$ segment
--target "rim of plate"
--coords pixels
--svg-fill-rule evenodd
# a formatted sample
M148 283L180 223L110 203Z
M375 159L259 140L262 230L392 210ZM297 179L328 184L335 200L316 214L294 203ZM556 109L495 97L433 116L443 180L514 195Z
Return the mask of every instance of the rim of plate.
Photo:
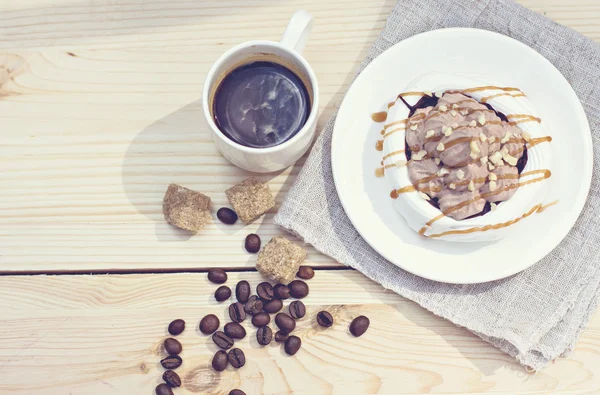
M537 263L551 252L567 235L579 217L588 198L591 185L593 165L593 149L591 132L588 120L580 100L570 84L559 70L548 60L534 49L517 40L499 33L481 29L480 28L445 28L433 30L415 35L397 43L383 52L370 62L360 74L355 78L341 102L332 134L331 157L332 173L339 199L345 212L353 226L365 241L379 254L393 264L413 274L430 280L448 283L465 284L483 283L502 279L518 273ZM583 127L582 133L583 143L582 151L586 165L581 174L582 186L581 191L576 198L568 216L567 225L555 232L545 245L537 249L532 259L526 260L509 272L501 275L479 276L483 278L472 281L457 281L439 278L434 274L412 267L408 268L377 248L370 235L359 227L340 191L340 180L336 164L336 147L340 146L338 140L342 134L338 130L338 123L339 115L344 113L349 101L358 82L368 77L368 72L382 62L382 56L400 46L406 45L409 41L430 36L445 35L454 33L473 34L503 40L524 48L540 61L550 66L553 71L557 73L557 78L565 84L566 90L573 100L573 108L579 118Z

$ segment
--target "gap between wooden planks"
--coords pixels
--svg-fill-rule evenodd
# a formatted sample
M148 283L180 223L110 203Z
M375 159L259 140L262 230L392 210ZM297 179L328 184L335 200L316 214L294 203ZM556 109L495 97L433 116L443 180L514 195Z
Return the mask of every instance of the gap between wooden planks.
M227 394L230 389L241 388L248 394L284 394L288 393L321 394L341 393L360 394L474 393L491 392L502 394L533 393L571 394L600 391L600 316L593 319L569 359L560 359L535 375L530 374L513 359L467 331L427 312L417 305L369 280L358 272L319 270L309 283L311 292L304 300L309 312L298 324L296 334L302 338L303 347L295 357L286 356L278 345L262 347L257 344L254 330L246 319L247 337L236 344L246 352L247 362L245 368L215 373L208 364L216 349L209 337L200 334L197 328L200 317L213 312L225 323L227 302L218 304L212 295L217 286L200 273L79 276L0 276L0 314L2 318L0 336L0 394L136 394L151 395L164 370L157 363L164 355L160 344L167 334L166 327L173 318L184 318L188 328L179 338L183 345L184 364L178 371L185 383L176 394ZM361 313L370 317L371 325L364 337L354 338L348 332L348 324ZM230 272L227 285L233 286L241 279L248 279L253 288L264 279L256 272ZM323 308L329 310L335 318L335 327L325 330L315 326L314 315Z

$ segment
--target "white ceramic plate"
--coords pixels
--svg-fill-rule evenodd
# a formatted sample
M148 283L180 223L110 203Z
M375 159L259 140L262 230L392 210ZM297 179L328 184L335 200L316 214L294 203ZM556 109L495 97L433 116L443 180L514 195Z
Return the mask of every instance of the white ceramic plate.
M499 279L518 273L542 259L564 238L579 216L589 192L593 159L591 136L587 119L577 96L560 72L548 61L526 45L502 35L482 30L456 28L437 30L418 35L397 44L376 58L358 77L350 88L340 108L334 128L332 144L332 164L335 183L343 207L358 232L382 256L407 271L432 280L454 283L477 283ZM540 214L531 216L513 226L510 235L496 242L456 243L424 238L409 228L404 219L392 205L386 180L374 175L383 155L374 148L383 124L373 123L370 114L385 108L386 104L397 96L410 81L422 74L441 71L448 74L469 75L495 84L518 87L527 95L550 132L553 154L552 177L544 182L548 192L543 203L559 200L557 204Z

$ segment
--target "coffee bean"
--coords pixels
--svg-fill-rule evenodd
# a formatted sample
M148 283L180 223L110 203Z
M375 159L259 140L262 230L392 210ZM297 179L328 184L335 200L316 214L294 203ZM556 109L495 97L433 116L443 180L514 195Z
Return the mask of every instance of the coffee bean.
M245 249L250 253L256 253L260 250L261 244L261 240L259 236L255 234L250 234L246 236L245 241Z
M241 280L236 286L236 296L237 300L241 303L245 303L247 302L249 298L251 293L251 289L249 283L245 280Z
M211 334L217 330L220 324L220 322L217 316L213 314L207 314L200 322L199 329L203 334L207 335Z
M212 269L208 271L208 279L213 283L218 284L222 284L226 282L228 277L226 272L224 270L220 269Z
M233 339L243 339L246 335L246 331L244 327L238 323L234 322L229 322L231 323L227 323L224 327L224 333L228 336Z
M229 306L229 313L230 319L234 322L242 322L246 319L246 315L243 304L239 302L235 302Z
M309 288L307 284L303 281L301 280L293 280L288 286L290 290L290 295L295 298L300 299L301 299L307 296L309 292Z
M182 350L182 346L180 342L177 340L173 338L168 338L164 341L163 345L166 352L170 355L176 355L180 354Z
M293 355L296 354L301 347L301 340L299 337L292 335L285 341L284 348L285 352L289 355Z
M278 313L275 318L275 322L278 327L282 330L288 333L292 332L295 328L296 327L296 323L294 319L288 315L284 313Z
M224 301L230 298L231 294L231 290L229 287L225 286L220 286L215 292L214 296L217 301L220 302Z
M228 364L227 352L222 350L218 350L215 354L212 360L212 366L214 370L220 372L226 369L226 368Z
M289 287L283 284L276 284L274 287L274 295L277 299L284 300L289 298L290 296L290 291Z
M174 395L171 389L167 384L163 383L162 383L158 385L155 390L156 395Z
M166 369L175 369L182 365L182 359L180 356L176 355L170 355L160 361L161 365Z
M262 312L255 314L252 318L252 323L254 326L259 328L269 324L270 320L270 317L268 313L264 312Z
M268 313L271 314L275 313L279 311L283 308L283 302L278 299L274 299L268 302L264 303L263 304L263 310Z
M299 301L292 301L288 307L289 312L291 317L297 320L304 317L306 313L306 308L303 302Z
M300 266L298 271L296 275L298 277L305 280L308 280L313 278L315 273L313 269L314 268L312 268L308 266Z
M274 293L273 288L271 284L267 282L263 282L259 284L258 285L256 289L257 293L257 295L264 301L269 301L273 299L274 297Z
M349 330L355 337L359 337L363 335L367 330L370 324L370 320L365 316L358 316L351 322Z
M334 321L332 316L329 312L325 311L322 311L317 314L317 321L320 326L325 327L330 327L333 325Z
M280 343L285 341L289 338L289 334L287 332L283 331L280 330L275 333L275 338L274 336L275 341Z
M163 374L162 378L168 386L173 388L176 387L180 387L181 385L181 380L178 374L175 372L171 370L166 370Z
M185 321L181 319L176 319L170 323L168 327L168 331L171 335L175 336L180 334L184 331L185 327Z
M267 326L263 326L258 329L256 336L257 336L257 340L260 345L267 345L271 343L272 337L272 332L271 328Z
M248 314L253 315L263 311L263 303L257 296L253 295L252 294L248 300L245 305L245 312Z
M230 350L227 355L229 363L233 367L237 369L243 367L245 364L245 356L242 350L238 348L233 348L235 349Z
M232 347L234 343L234 340L221 331L216 331L212 336L213 341L219 348L224 349L228 349Z
M230 225L234 224L237 220L238 219L238 215L231 209L230 208L222 207L217 212L217 218L222 222L226 224Z
M245 395L247 394L243 391L238 389L234 389L229 392L229 395Z

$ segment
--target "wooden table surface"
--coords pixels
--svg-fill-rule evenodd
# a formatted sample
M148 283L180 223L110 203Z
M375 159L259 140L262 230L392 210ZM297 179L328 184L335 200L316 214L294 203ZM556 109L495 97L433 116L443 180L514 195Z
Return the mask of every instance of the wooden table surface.
M212 297L215 286L207 281L205 271L212 266L229 270L229 286L244 278L255 285L262 280L242 246L244 235L255 231L265 240L282 233L272 222L275 210L251 226L214 224L193 238L165 224L160 206L167 183L179 183L210 195L216 208L227 204L224 190L249 175L226 162L215 150L201 114L200 98L204 77L213 61L230 46L253 38L278 39L293 11L303 8L315 15L315 25L305 53L321 82L321 126L339 104L355 70L383 26L395 0L245 0L0 0L0 381L0 394L152 394L161 376L161 345L169 320L184 317L189 327L182 335L184 365L178 370L185 383L175 394L225 394L237 386L248 394L407 393L600 393L600 315L595 315L570 358L559 360L533 376L511 358L464 330L432 314L309 248L308 263L318 269L306 301L310 317L322 308L331 311L337 321L335 327L321 331L310 318L301 319L297 331L304 345L296 357L287 357L278 346L259 347L252 331L241 343L249 361L243 369L215 373L208 365L216 346L196 329L200 318L211 311L225 320L225 305L216 303ZM600 42L600 3L596 0L520 0L523 4ZM279 206L302 165L303 161L279 174L258 177L270 183ZM370 316L372 324L366 335L358 339L348 335L348 322L359 313Z

